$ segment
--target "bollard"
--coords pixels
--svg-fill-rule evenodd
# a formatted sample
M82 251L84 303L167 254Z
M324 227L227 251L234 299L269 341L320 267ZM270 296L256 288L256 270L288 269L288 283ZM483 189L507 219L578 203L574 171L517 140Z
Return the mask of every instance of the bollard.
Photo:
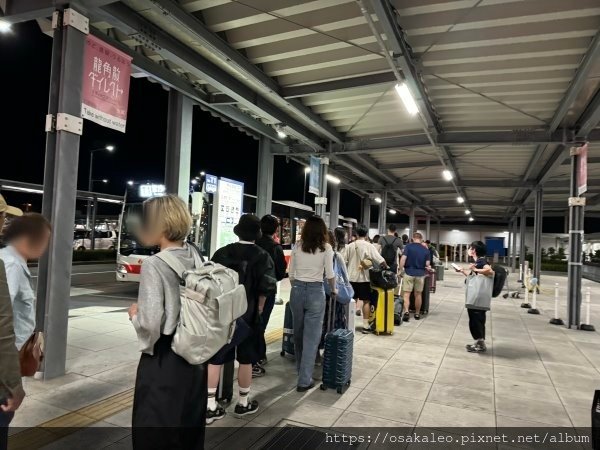
M449 269L448 262L448 256L445 256L445 270L448 270Z
M524 301L521 305L521 308L525 308L527 309L531 308L531 304L529 302L529 290L527 285L530 277L530 272L526 264L524 275L523 286L525 289L525 294Z
M531 281L533 288L532 298L533 298L531 307L526 311L530 314L534 314L539 315L540 313L538 309L537 308L537 302L538 282L537 278L532 278Z
M586 309L586 319L585 323L580 324L579 329L585 331L595 331L595 327L594 326L590 324L591 318L590 320L591 306L591 290L589 286L586 289L586 295L585 299Z
M522 283L523 277L523 264L519 264L519 280L518 278L517 282Z
M549 322L550 324L559 325L564 325L564 321L563 320L559 318L558 314L559 302L559 285L557 282L555 285L555 298L554 311L554 315L552 319L551 318Z

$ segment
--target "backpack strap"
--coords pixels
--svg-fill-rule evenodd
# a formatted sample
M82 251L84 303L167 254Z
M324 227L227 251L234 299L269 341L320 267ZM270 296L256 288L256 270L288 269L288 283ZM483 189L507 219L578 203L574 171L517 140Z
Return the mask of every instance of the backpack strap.
M184 264L175 256L169 250L164 250L155 255L159 258L164 262L182 279L184 274L187 270Z
M194 259L194 267L196 268L200 268L205 262L205 260L200 250L194 243L188 242L188 246L192 248L191 252Z

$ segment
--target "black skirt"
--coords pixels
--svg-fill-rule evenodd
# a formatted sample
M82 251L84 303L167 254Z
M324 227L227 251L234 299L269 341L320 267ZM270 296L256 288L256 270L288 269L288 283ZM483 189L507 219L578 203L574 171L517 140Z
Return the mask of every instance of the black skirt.
M138 367L135 386L132 422L133 449L204 449L207 401L207 365L191 365L171 350L172 336L161 335L154 347L154 355L142 354Z

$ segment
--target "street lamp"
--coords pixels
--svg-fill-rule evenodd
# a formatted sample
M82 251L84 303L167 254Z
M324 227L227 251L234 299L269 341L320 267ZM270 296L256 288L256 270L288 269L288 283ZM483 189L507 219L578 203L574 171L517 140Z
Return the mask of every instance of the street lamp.
M116 149L114 145L106 145L103 147L90 150L90 161L89 170L88 187L88 191L93 192L93 161L94 153L101 151L105 151L112 152ZM86 228L90 229L90 223L92 203L89 199L87 205L86 224ZM103 182L107 183L109 180L103 181Z
M2 20L0 20L0 33L8 33L10 32L12 28L12 24L9 22Z

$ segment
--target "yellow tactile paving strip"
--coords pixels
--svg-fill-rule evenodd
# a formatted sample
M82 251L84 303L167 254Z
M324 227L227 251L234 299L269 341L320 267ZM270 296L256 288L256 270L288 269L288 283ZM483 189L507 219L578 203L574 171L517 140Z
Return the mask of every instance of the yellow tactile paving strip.
M42 447L58 440L63 437L73 433L80 429L91 425L114 415L132 406L134 389L133 388L77 410L43 423L36 427L27 429L10 436L9 441L9 449L14 450L28 450ZM281 340L283 329L275 329L266 333L265 338L267 345Z

